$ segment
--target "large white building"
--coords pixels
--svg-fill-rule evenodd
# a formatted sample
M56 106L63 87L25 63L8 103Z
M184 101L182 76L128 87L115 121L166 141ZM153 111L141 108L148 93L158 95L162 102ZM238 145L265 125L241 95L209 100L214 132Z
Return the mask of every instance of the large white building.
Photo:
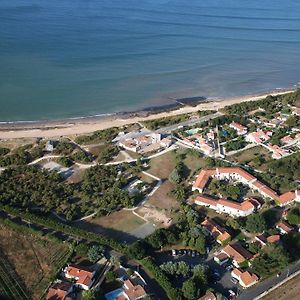
M214 210L219 213L225 213L235 217L244 217L249 215L253 213L256 209L255 205L249 200L244 201L240 203L235 201L233 201L226 199L219 199L215 200L215 199L208 196L200 195L198 196L197 196L195 200L195 204L207 207Z

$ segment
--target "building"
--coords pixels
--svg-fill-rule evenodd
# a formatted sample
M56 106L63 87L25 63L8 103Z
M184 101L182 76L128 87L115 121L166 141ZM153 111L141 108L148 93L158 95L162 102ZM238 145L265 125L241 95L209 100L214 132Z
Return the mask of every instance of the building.
M266 234L262 234L254 237L254 241L258 243L261 247L263 247L268 244L272 244L277 243L280 241L280 235L273 235L267 236Z
M73 285L69 282L64 282L60 281L55 283L50 287L46 296L46 300L70 300L73 299L69 296L70 294L73 290Z
M283 194L278 197L277 201L281 207L289 204L295 202L293 201L300 202L300 190L296 190L294 191L290 191Z
M230 257L226 254L222 252L220 252L215 255L214 256L214 261L218 263L218 264L222 266L223 265L229 261Z
M269 144L265 147L271 152L272 152L272 158L275 159L280 159L284 157L289 155L291 153L287 150L282 148L277 145L273 145Z
M233 122L228 126L233 129L237 132L238 135L242 135L246 134L248 130L247 127L244 126L239 123L235 122Z
M217 242L221 244L230 240L231 240L231 236L224 228L217 224L214 220L208 218L201 223L201 224L204 231L215 238Z
M131 279L128 279L123 282L123 287L113 291L106 294L105 297L108 300L136 300L143 299L147 294L143 286L139 284L135 284Z
M249 260L253 258L253 255L240 244L241 243L236 242L236 243L225 246L221 251L223 253L228 256L229 259L233 259L232 260L233 265L237 267L237 268L244 263L249 261Z
M236 268L232 270L231 275L234 278L238 280L240 285L244 288L248 288L253 285L257 283L259 279L256 275L247 271L243 271L237 268Z
M92 271L88 268L83 267L76 265L69 265L69 266L65 268L64 273L65 277L69 279L74 279L76 282L76 286L80 288L85 290L89 290L93 284L95 279L94 277L95 275L95 271Z
M170 145L170 139L164 139L162 140L161 134L152 132L154 133L152 133L147 134L143 135L139 135L135 137L121 139L118 144L121 147L127 150L134 152L141 152L146 148L152 145L156 145L157 147L155 148L166 147L165 145ZM154 149L149 149L149 151L150 151Z
M207 207L214 210L219 213L225 213L235 217L244 217L249 215L253 213L256 209L256 207L248 200L241 202L232 201L227 199L215 199L211 197L203 195L198 195L195 200L195 204Z
M261 130L257 130L259 131L249 133L246 137L245 139L247 142L259 144L270 139L270 134L268 134Z
M290 232L294 230L292 229L295 229L286 222L283 221L279 222L276 226L276 227L282 235L285 234L286 234Z
M52 140L48 140L46 143L45 148L46 151L51 152L53 151L57 144L57 141Z

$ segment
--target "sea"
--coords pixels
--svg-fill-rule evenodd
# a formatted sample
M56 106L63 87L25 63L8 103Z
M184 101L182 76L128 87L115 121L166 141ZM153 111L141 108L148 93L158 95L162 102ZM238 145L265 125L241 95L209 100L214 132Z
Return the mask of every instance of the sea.
M178 98L200 96L210 99L253 94L289 87L297 87L300 82L300 0L253 0L249 1L235 0L0 0L0 122L19 121L50 120L112 114L117 112L132 111L169 104Z

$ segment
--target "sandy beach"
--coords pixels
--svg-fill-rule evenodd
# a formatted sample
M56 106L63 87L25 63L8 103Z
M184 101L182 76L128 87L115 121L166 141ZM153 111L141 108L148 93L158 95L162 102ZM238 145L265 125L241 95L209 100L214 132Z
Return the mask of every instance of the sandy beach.
M38 138L36 137L51 138L65 136L85 134L98 130L100 130L112 127L119 127L147 120L151 120L159 118L172 116L206 110L218 110L226 106L242 102L259 100L269 95L279 95L289 93L295 90L292 89L272 92L266 94L254 95L221 99L214 100L201 103L196 106L186 106L170 111L151 114L147 116L134 116L126 118L119 115L101 118L92 118L72 119L60 121L55 121L31 123L8 123L0 125L0 138L5 140L25 138Z

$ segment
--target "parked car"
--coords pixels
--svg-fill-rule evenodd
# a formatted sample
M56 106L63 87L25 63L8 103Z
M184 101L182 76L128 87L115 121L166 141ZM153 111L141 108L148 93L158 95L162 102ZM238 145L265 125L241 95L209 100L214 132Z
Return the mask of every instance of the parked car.
M177 251L174 249L172 249L172 256L177 256Z
M237 279L232 277L230 280L233 284L237 284L238 282L238 280Z
M237 295L233 290L230 290L228 291L229 295L229 299L234 299L238 296Z
M226 266L226 270L229 271L231 271L233 268L234 267L230 264Z

